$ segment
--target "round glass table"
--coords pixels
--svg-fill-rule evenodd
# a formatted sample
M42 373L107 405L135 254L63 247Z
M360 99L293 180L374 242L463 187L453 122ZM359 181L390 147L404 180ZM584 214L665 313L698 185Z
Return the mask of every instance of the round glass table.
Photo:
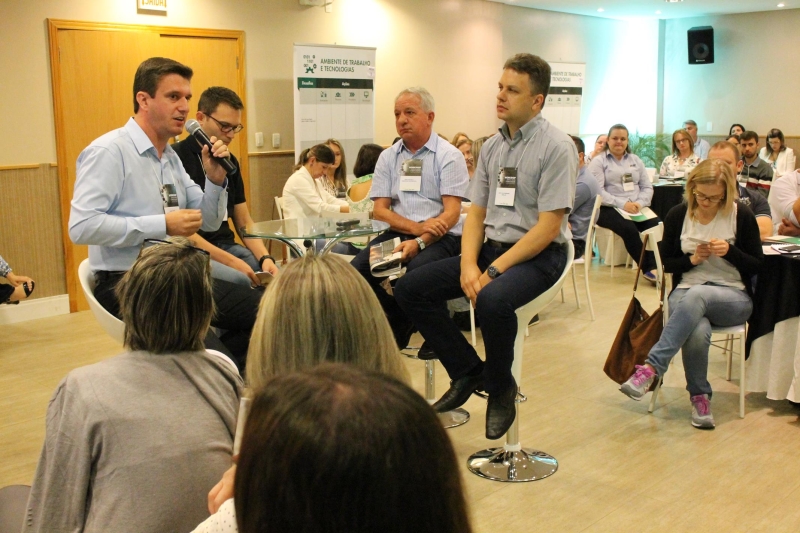
M346 238L361 237L381 234L389 229L389 223L375 220L362 220L346 229L336 225L343 220L339 218L307 218L305 219L296 219L278 220L254 223L242 229L241 234L242 238L259 238L277 240L287 245L300 257L307 253L314 253L311 241L319 239L327 239L326 243L319 253L324 255L339 241ZM305 251L296 241L308 241Z

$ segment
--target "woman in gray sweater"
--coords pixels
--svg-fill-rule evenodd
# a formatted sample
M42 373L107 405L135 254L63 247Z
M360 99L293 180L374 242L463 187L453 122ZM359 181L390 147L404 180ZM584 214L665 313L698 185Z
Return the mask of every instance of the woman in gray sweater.
M205 351L202 343L213 312L209 254L191 246L186 239L177 238L172 242L146 242L139 258L119 284L118 292L125 329L125 354L70 372L57 388L48 408L45 440L29 500L24 532L149 532L190 531L208 516L206 494L229 466L242 381L232 363Z

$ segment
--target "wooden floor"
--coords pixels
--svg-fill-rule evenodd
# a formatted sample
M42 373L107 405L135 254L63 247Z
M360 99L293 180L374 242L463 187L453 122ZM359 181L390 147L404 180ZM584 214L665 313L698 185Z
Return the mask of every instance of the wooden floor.
M800 528L800 411L787 402L768 401L763 393L748 393L746 419L738 419L738 375L729 383L724 380L725 364L720 352L713 350L708 375L715 393L711 404L718 428L702 432L690 426L690 407L679 357L669 372L655 413L647 414L647 401L635 402L623 396L601 370L631 292L633 271L617 268L612 279L608 268L594 265L590 275L597 321L591 322L582 285L578 285L584 308L577 310L571 283L567 281L565 304L558 299L545 310L526 342L522 387L529 400L521 406L521 438L524 446L546 451L559 460L559 471L550 478L531 483L507 484L483 480L462 469L476 533L544 532L683 532L711 531L798 532ZM113 356L121 350L99 327L89 312L2 326L0 344L0 486L31 482L44 433L44 417L51 392L70 369ZM470 423L449 431L462 465L470 454L493 444L483 437L485 402L475 397L464 406L473 414ZM407 360L416 390L423 391L423 362ZM654 309L655 290L646 286L638 292L646 309ZM447 387L447 375L437 367L437 391L440 395Z

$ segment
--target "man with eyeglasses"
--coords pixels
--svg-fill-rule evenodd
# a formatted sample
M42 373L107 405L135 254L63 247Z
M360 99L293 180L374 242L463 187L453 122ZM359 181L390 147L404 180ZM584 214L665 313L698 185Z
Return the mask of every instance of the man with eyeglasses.
M228 199L226 216L219 227L212 231L201 231L190 237L194 245L210 253L212 260L212 275L217 278L247 285L261 285L254 272L262 271L277 275L278 270L261 239L241 239L245 246L235 243L235 236L227 220L231 219L237 232L253 222L246 201L243 181L238 160L232 153L230 158L236 168L235 172L228 175ZM229 145L243 128L241 123L243 104L236 92L224 87L209 87L200 96L196 118L202 129L209 137L214 136ZM177 143L172 146L180 158L184 168L194 182L204 189L206 178L206 172L201 157L202 147L192 135Z
M227 174L213 157L227 157L229 153L225 142L212 136L213 149L203 148L200 155L207 175L204 191L189 178L179 158L169 144L169 140L182 132L189 111L192 69L171 59L154 57L139 64L133 86L134 115L125 125L94 140L79 156L69 222L69 236L74 243L89 245L89 262L96 279L95 297L105 309L119 318L120 310L115 287L135 262L145 239L164 239L168 236L192 236L199 230L212 231L218 228L223 219L227 203ZM206 347L232 354L240 366L244 364L261 292L215 278L213 288L216 311L212 325L226 331L219 339L211 331L206 337Z

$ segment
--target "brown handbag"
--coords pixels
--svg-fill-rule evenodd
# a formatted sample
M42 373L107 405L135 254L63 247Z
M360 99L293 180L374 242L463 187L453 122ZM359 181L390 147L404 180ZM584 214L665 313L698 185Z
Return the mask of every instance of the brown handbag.
M635 371L635 366L644 364L650 350L659 339L663 330L663 306L665 286L663 276L661 280L660 306L651 316L644 310L636 296L636 292L650 234L645 234L634 287L633 296L617 333L604 366L604 371L611 379L620 384L624 383Z

